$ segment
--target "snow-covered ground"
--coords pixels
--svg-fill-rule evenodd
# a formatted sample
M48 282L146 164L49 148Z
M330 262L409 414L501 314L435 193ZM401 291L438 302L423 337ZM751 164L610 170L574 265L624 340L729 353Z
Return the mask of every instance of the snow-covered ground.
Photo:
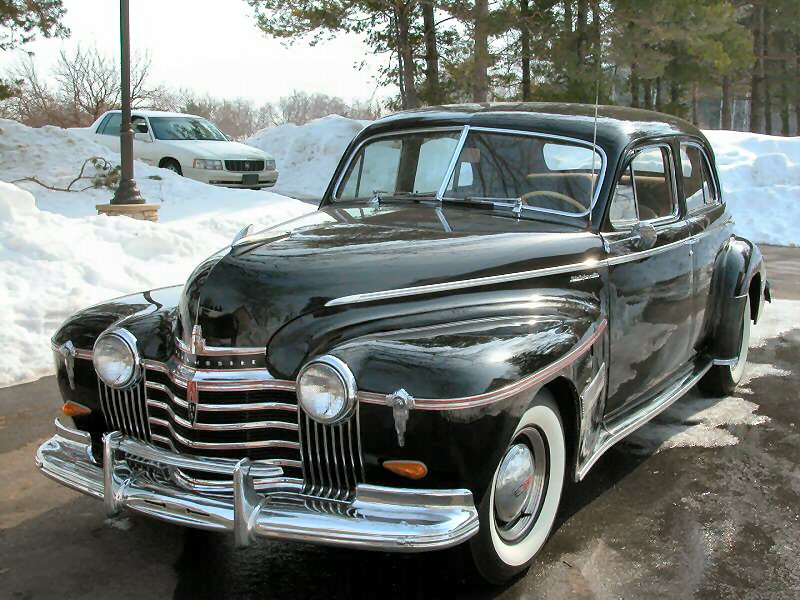
M119 156L91 140L81 131L47 127L35 130L9 120L0 120L0 345L5 349L0 360L0 386L31 380L51 371L49 337L67 315L90 304L143 289L183 282L196 263L227 243L240 228L252 222L258 229L305 213L313 208L279 193L320 197L348 142L369 123L333 115L302 126L289 125L260 131L247 142L275 154L281 173L275 192L224 189L211 187L141 163L136 164L136 178L145 199L161 206L158 224L98 216L94 205L108 202L112 194L107 188L92 188L76 193L53 191L31 182L8 183L30 175L54 187L64 187L76 176L86 158L99 155L118 165ZM725 193L741 233L757 241L800 246L800 138L787 139L730 132L707 132L717 152ZM88 180L73 186L80 189L91 184Z
M314 209L309 205L274 193L215 188L136 162L136 177L145 199L161 205L158 224L97 215L95 204L108 202L112 194L108 189L92 189L79 193L53 192L31 182L15 184L3 183L34 174L45 183L64 188L78 172L85 158L102 155L118 165L119 156L74 132L56 128L31 129L10 121L0 120L0 347L5 349L0 360L0 387L31 380L53 371L48 339L64 319L73 312L100 301L140 290L183 282L194 267L207 256L227 244L241 228L252 222L259 229Z
M343 153L350 142L371 121L359 121L336 115L330 115L300 126L289 124L261 130L244 142L264 150L275 156L280 175L275 190L280 193L304 197L321 197Z
M737 232L757 242L779 245L800 245L800 137L789 138L730 131L704 131L714 148L725 199L735 219Z

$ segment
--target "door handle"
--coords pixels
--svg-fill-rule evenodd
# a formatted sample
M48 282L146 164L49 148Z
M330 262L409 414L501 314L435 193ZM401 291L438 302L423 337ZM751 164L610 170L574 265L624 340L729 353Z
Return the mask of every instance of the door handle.
M644 223L640 223L633 231L635 237L634 238L637 249L642 251L650 249L654 247L657 241L657 233L654 227L650 224Z

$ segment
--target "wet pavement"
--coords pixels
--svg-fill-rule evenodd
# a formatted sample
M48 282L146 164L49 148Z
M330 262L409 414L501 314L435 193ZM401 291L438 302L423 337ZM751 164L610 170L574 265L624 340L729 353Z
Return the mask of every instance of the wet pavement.
M184 529L134 516L105 520L101 503L65 489L37 474L32 461L36 446L49 436L60 405L52 377L0 391L0 598L240 598L263 597L341 598L444 597L491 598L641 598L800 597L800 356L800 305L787 300L800 300L800 250L764 248L774 292L774 320L758 326L772 330L762 344L749 352L751 377L733 398L708 401L693 395L682 406L697 407L697 414L675 407L603 456L584 482L568 486L555 533L527 575L505 589L485 586L470 573L464 548L419 555L390 555L266 541L245 550L234 549L232 536Z

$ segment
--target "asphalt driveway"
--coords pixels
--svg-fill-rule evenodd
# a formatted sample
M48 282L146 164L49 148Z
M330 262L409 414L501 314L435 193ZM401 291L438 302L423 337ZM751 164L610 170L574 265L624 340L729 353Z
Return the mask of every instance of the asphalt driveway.
M264 597L342 598L365 597L641 598L800 597L800 314L800 249L768 248L764 249L774 298L751 350L748 380L733 398L707 400L693 394L603 457L583 483L569 487L554 536L527 575L506 589L484 587L464 568L460 549L423 555L393 555L270 542L242 550L234 550L232 536L183 529L134 516L105 519L101 503L60 487L37 473L32 460L36 446L49 436L60 405L52 378L0 390L0 598L237 598Z

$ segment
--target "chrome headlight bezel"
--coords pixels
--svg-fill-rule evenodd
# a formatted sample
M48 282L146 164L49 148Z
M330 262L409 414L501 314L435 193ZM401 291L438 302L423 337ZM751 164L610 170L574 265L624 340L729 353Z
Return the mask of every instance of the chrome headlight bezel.
M118 328L102 332L94 342L92 360L94 369L98 377L105 385L114 389L126 389L132 387L138 383L141 378L142 372L141 360L139 355L136 337L129 330L122 328ZM112 337L115 343L121 343L127 350L129 354L128 372L126 377L122 381L114 380L110 381L104 377L104 372L98 365L100 354L98 350L99 345L110 339Z
M357 389L355 377L345 362L332 355L323 355L308 362L300 369L296 381L296 390L299 408L314 421L329 425L344 421L351 416L355 408L357 396ZM338 408L332 413L323 413L313 410L314 402L304 393L303 384L303 379L316 368L318 373L325 373L334 378L335 385L339 386L341 390L330 390L340 392L340 400Z

